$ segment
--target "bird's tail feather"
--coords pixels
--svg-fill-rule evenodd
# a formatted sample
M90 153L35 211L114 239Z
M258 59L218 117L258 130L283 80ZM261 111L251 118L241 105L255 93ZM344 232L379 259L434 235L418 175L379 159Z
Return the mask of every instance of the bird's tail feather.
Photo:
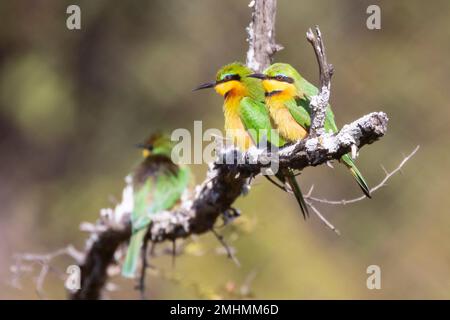
M366 196L371 199L370 189L367 183L361 173L356 166L351 158L348 154L347 154L341 157L341 159L349 169L349 170Z
M143 228L132 235L130 241L125 259L124 263L122 267L122 276L129 278L134 278L138 263L143 242L147 229Z
M277 178L284 184L286 183L289 186L293 193L299 205L303 216L305 220L309 215L308 207L305 201L299 185L298 184L294 173L289 169L285 170L282 170L284 171L277 174Z
M305 220L308 216L309 218L309 213L307 205L304 199L303 195L295 177L295 176L292 172L288 172L290 173L286 176L288 184L291 188L298 203L302 211L302 213Z

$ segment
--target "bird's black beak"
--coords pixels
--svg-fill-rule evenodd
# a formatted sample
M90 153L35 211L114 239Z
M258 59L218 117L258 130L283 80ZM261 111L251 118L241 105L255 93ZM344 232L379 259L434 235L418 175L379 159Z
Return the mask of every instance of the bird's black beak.
M216 82L208 82L210 83L206 83L202 84L196 88L191 91L194 91L200 90L202 89L213 88L216 84Z
M264 74L258 73L253 73L255 74L248 75L248 77L255 78L262 80L266 79L268 77Z
M143 149L147 149L148 145L144 143L138 143L134 145L136 148Z

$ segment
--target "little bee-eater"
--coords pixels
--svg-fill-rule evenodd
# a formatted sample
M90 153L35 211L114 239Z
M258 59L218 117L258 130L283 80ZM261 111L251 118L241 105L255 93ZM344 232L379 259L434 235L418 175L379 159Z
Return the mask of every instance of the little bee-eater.
M285 141L278 137L278 133L272 130L272 126L266 106L264 104L264 90L259 80L249 77L253 71L239 62L235 62L222 67L217 73L215 81L201 85L194 90L210 88L214 88L216 92L224 97L223 112L224 110L226 136L231 138L234 144L244 152L251 146L260 143L264 139L278 147L284 145ZM294 194L305 218L309 215L307 206L304 200L299 186L295 178L293 171L289 169L283 169L276 173L276 176L284 186L287 184Z
M132 234L128 249L122 269L122 275L126 277L134 277L138 264L140 253L148 226L152 219L152 215L165 210L169 210L178 203L184 191L188 188L191 175L189 168L176 165L171 158L171 152L173 147L173 143L168 136L161 134L154 134L144 143L137 145L142 149L143 161L135 170L133 174L134 206L131 214Z
M311 123L310 115L311 111L309 106L311 97L318 94L318 89L301 76L291 65L283 63L275 63L270 66L261 74L256 73L249 76L249 77L261 79L264 88L266 97L265 101L269 111L270 117L283 138L290 142L300 140L306 137ZM350 156L347 154L340 159L349 169L351 173L366 196L371 199L370 190L365 180ZM338 131L330 105L327 106L326 113L326 117L324 125L326 132L336 133Z

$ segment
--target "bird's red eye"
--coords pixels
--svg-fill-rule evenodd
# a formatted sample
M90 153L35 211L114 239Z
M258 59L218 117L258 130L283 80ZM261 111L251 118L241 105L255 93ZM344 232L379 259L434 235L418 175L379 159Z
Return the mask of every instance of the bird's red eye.
M282 75L278 75L274 78L278 81L283 81L284 77Z

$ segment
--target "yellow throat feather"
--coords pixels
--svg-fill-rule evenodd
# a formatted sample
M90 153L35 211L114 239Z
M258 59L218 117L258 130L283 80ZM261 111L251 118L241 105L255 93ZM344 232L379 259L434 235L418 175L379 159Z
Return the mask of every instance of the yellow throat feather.
M296 88L293 84L274 80L272 78L267 80L263 80L262 84L266 92L272 93L266 99L266 103L269 109L269 113L281 136L288 141L295 141L303 139L308 135L307 130L297 123L290 113L289 109L285 106L285 102L289 99L294 98L297 94Z
M243 151L247 150L253 143L242 122L240 115L240 102L242 98L248 94L244 85L238 81L229 81L216 85L215 90L220 94L225 97L223 108L224 112L225 124L226 137L231 140L233 144Z

